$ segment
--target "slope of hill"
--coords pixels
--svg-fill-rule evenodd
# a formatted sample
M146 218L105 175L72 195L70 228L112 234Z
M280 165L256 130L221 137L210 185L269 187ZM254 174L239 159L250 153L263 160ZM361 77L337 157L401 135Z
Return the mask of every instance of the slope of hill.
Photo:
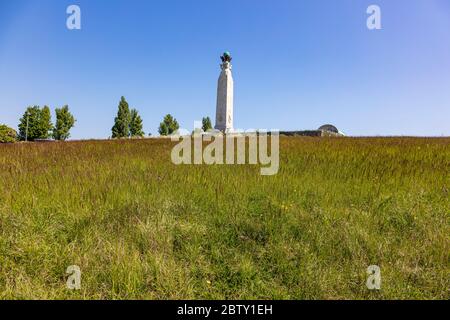
M371 298L448 298L449 279L450 139L380 138L344 138L322 139L282 136L280 146L280 170L277 175L266 177L260 175L259 167L250 165L214 166L176 166L170 162L171 141L159 139L124 141L101 141L36 144L0 145L0 298L71 298L92 299L145 298L149 299L214 298L240 299L269 298L292 299ZM369 291L366 286L368 265L377 265L381 267L382 287L381 291ZM66 268L78 264L82 273L81 290L71 291L66 288Z

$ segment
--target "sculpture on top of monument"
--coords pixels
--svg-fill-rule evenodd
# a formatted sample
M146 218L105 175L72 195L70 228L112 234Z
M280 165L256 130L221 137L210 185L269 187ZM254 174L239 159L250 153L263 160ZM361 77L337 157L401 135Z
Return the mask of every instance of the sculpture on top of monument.
M231 55L227 50L221 57L222 62L221 67L222 70L219 78L218 85L217 95L216 118L216 122L215 129L223 132L228 133L233 131L233 114L234 84L231 70L232 68L231 63L232 59Z
M232 58L230 52L226 51L221 57L221 59L223 63L226 62L230 62L231 64Z

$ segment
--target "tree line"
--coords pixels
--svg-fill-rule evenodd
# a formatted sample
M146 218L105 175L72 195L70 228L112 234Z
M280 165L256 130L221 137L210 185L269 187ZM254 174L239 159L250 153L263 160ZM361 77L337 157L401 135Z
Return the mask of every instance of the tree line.
M118 112L112 130L112 138L144 137L142 120L135 108L130 111L129 106L125 98L122 97L118 108ZM168 136L176 132L179 128L179 123L171 114L167 114L159 125L158 132L161 136ZM202 130L205 132L213 128L209 117L202 118Z
M61 108L55 108L56 120L54 126L51 120L51 112L48 106L41 107L37 106L28 107L22 117L20 118L18 127L19 131L18 133L13 129L5 125L0 125L0 143L10 143L18 140L23 141L27 141L46 140L52 138L59 141L66 141L70 136L70 131L74 127L76 120L70 111L68 106L66 105ZM114 120L114 124L111 130L113 139L122 138L137 138L146 136L143 130L143 121L137 109L130 109L125 97L122 96L118 106L117 115ZM173 134L179 129L179 125L176 119L172 115L167 114L159 125L158 132L161 136L167 136ZM202 130L205 132L213 128L209 117L202 118Z
M43 140L51 138L58 140L67 140L70 136L70 130L73 128L76 121L74 117L70 112L68 105L55 109L56 121L55 125L52 125L50 108L47 105L42 108L38 106L28 107L21 119L19 121L18 129L19 127L18 139L22 141L33 141L41 139Z

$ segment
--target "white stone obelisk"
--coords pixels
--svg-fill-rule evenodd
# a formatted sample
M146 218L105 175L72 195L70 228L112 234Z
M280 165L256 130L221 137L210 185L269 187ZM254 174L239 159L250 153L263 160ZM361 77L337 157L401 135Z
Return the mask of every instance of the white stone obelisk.
M231 61L232 59L230 54L227 51L221 58L223 63L221 65L222 70L218 82L217 98L216 113L216 122L215 129L219 130L223 132L228 133L233 131L233 112L234 86L232 74L231 70L232 68Z

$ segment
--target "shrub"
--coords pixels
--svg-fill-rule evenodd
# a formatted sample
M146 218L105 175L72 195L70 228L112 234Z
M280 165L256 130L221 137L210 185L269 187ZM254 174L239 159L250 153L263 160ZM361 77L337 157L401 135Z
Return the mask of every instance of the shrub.
M13 129L5 125L0 125L0 143L12 143L17 141L17 132Z

